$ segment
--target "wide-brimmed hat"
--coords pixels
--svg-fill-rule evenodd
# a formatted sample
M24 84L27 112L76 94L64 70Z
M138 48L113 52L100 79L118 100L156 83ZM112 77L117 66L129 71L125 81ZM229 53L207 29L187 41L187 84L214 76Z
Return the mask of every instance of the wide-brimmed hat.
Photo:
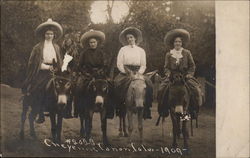
M103 32L96 30L91 30L93 29L89 30L90 31L86 32L81 36L80 41L82 45L82 46L86 44L90 38L97 38L95 39L99 40L100 43L103 43L105 40L105 34Z
M126 35L130 33L136 36L135 39L136 37L136 43L137 45L143 41L142 34L142 33L138 28L132 27L128 27L122 31L119 36L119 41L124 45L128 45L128 44L127 40Z
M56 29L56 35L58 35L54 38L60 38L63 34L63 30L60 24L54 21L53 21L50 17L47 21L39 25L35 30L36 36L41 37L43 38L44 36L44 34L46 30L48 27L52 27Z
M175 29L170 31L165 35L164 42L165 44L171 46L173 44L173 40L177 37L181 37L183 41L181 41L185 44L188 43L190 39L190 35L188 31L184 29Z

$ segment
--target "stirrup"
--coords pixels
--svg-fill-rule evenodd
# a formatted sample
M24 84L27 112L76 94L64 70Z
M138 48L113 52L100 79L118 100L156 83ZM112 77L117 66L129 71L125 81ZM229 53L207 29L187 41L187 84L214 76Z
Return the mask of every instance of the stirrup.
M183 121L189 121L191 118L190 114L183 114L180 116L180 120Z

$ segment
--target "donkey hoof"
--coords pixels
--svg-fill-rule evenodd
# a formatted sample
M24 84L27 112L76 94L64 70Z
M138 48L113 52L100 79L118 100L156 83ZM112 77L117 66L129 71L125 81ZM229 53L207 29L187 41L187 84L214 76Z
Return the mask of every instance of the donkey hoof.
M22 130L19 134L20 139L23 140L24 140L24 132Z
M178 149L178 144L177 143L173 143L172 146L172 148L176 149L177 147Z
M56 142L56 143L61 144L61 139L57 139Z
M128 137L128 134L126 133L124 133L124 137Z
M183 150L183 154L185 155L189 155L190 153L190 151L188 147L185 147L181 150Z
M84 132L80 132L80 138L85 138L86 136Z
M139 140L139 144L143 144L143 140Z
M121 131L118 135L120 137L124 136L123 135Z
M35 133L36 132L31 132L30 135L33 139L37 139L37 137Z
M105 147L110 147L111 145L108 140L104 140L103 143Z

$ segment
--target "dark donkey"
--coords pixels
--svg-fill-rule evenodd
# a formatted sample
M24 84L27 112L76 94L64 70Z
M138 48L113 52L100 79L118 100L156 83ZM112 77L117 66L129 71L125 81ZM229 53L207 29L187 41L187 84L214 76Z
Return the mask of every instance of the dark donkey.
M170 77L171 82L169 86L168 100L168 104L170 111L171 118L173 127L173 147L178 147L176 138L178 137L179 138L181 133L183 134L184 142L184 148L188 150L188 142L187 140L189 136L188 132L187 123L187 122L190 118L188 111L189 107L190 96L189 95L188 90L185 84L185 80L182 74L180 73L173 73ZM181 121L182 123L182 129L181 126Z
M103 144L105 145L109 145L109 143L106 132L107 130L107 117L106 117L108 105L107 102L109 90L109 84L107 80L105 79L97 79L93 78L89 81L88 79L82 79L82 81L87 83L87 88L86 86L82 86L82 88L85 88L81 91L81 95L80 93L76 94L79 95L75 97L75 102L79 108L80 121L81 125L80 133L81 137L85 137L87 141L88 141L91 135L92 125L93 114L96 112L100 113L101 126L103 137Z
M59 71L55 72L52 72L52 76L48 83L46 87L46 96L44 102L44 104L48 106L49 113L51 122L51 128L52 138L54 142L56 142L60 143L61 139L61 133L63 116L62 116L64 111L65 113L65 109L70 93L71 85L71 81L69 78L69 74L66 72L63 73L58 70L61 70L55 67L56 64L54 60L53 62L53 66ZM20 135L21 139L24 139L24 127L27 111L28 113L29 106L31 107L31 111L29 115L30 133L30 135L34 138L36 138L36 135L34 127L34 121L41 107L38 106L35 101L37 101L33 97L32 92L31 95L27 96L28 95L24 96L23 101L23 111L21 115L21 128Z

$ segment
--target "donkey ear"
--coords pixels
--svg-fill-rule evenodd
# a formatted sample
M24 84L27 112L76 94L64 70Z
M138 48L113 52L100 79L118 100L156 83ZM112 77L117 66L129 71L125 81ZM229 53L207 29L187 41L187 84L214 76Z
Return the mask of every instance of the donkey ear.
M57 64L54 58L53 57L52 64L54 68L56 68Z
M54 58L53 57L52 63L53 67L56 71L57 72L61 72L61 69L58 65Z

